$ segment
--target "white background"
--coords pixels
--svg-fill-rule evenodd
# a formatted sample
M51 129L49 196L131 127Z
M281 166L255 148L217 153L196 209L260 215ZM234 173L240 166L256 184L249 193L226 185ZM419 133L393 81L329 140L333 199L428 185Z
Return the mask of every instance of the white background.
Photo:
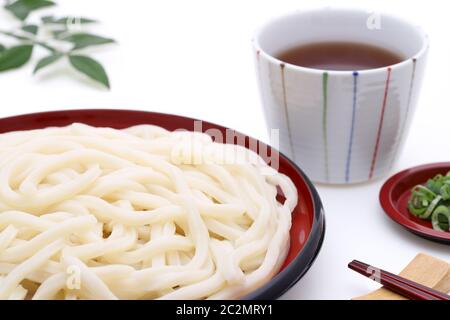
M419 105L407 143L395 171L418 164L439 161L450 161L450 106L448 101L450 89L450 12L445 5L446 1L379 0L375 1L268 1L254 0L238 1L176 0L154 1L137 0L117 1L95 0L59 0L58 13L96 18L103 22L94 31L117 39L119 44L93 50L93 55L105 65L111 78L112 90L107 91L78 75L74 77L64 61L32 78L32 63L21 70L0 74L0 117L36 111L81 108L120 108L150 110L185 115L223 124L263 140L267 139L254 73L254 67L250 41L254 30L262 23L275 16L307 7L343 6L396 14L414 21L423 26L430 36L431 47L425 81ZM377 287L374 283L347 269L347 263L354 258L394 272L400 271L418 252L424 252L450 261L450 247L425 240L409 233L389 220L383 213L378 202L378 193L383 181L377 181L369 184L349 187L317 186L326 210L327 234L321 253L308 274L282 298L292 299L346 299L363 294ZM0 28L5 28L15 22L6 14L0 12ZM34 51L34 61L45 52L39 50Z

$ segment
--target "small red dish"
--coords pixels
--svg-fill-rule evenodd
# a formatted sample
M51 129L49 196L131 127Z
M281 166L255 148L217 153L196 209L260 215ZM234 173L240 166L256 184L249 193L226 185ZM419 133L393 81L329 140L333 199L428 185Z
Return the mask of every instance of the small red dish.
M446 174L450 169L450 162L443 162L423 165L404 170L394 175L385 182L381 189L379 197L382 208L390 218L410 231L418 235L431 240L443 243L450 244L450 232L442 232L433 229L430 221L420 219L409 213L407 207L409 198L411 194L411 189L416 185L423 184L429 179L438 174Z
M279 160L279 172L283 173L290 177L298 190L298 204L292 214L292 224L290 232L290 249L280 271L269 282L247 295L242 299L275 299L279 297L295 284L309 269L319 253L324 238L325 228L325 220L321 200L314 186L303 172L290 160L280 153ZM127 110L109 110L89 109L87 110L77 110L46 112L22 115L0 119L0 133L13 131L37 129L55 126L65 126L76 122L98 127L109 127L120 129L141 124L151 124L160 126L169 130L183 129L188 130L194 130L196 119L162 113ZM237 132L233 131L236 138L234 144L242 143L246 148L257 145L261 148L267 147L268 155L275 151L261 142ZM212 129L220 130L225 137L227 128L205 121L201 122L203 132Z

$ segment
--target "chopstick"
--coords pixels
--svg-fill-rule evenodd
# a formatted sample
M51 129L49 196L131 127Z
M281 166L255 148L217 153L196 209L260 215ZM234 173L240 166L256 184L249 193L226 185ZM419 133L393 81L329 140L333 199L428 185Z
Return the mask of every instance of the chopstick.
M354 260L348 264L349 268L383 285L388 289L407 298L414 300L450 300L450 296L438 291L402 277L364 263L356 260Z

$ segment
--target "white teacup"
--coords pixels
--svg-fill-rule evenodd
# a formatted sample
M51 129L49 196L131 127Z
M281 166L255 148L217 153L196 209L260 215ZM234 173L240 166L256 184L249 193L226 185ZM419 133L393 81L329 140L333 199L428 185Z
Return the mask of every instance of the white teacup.
M301 166L314 182L341 184L363 182L385 175L392 167L404 143L416 106L423 76L429 39L420 28L396 17L368 13L363 11L336 9L323 9L296 13L273 20L259 30L253 40L260 88L266 121L269 129L280 129L280 150ZM397 53L406 58L400 63L376 69L339 71L322 70L302 67L282 62L275 57L287 49L300 45L328 41L356 42L375 45Z

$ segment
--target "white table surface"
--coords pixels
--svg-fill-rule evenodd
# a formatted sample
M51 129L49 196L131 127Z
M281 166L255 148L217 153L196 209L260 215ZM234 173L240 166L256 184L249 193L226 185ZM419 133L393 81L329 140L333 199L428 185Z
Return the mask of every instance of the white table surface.
M308 1L214 0L116 1L94 0L59 0L58 14L82 15L99 19L103 23L93 30L103 35L115 37L120 44L91 52L105 65L111 78L112 90L106 91L79 76L69 76L69 69L63 61L57 67L32 78L32 64L18 71L0 74L0 117L36 111L81 108L120 108L150 110L185 115L219 123L266 141L267 137L255 79L250 40L255 29L267 19L294 10L311 7L337 6L358 7L377 12L390 12L411 19L424 27L430 35L431 46L426 77L419 105L408 140L395 171L419 164L450 160L449 108L450 70L449 12L444 1L332 1ZM419 252L425 252L450 261L450 247L423 239L411 234L395 224L384 215L378 203L378 193L383 181L347 187L317 186L325 207L327 227L324 245L317 260L305 277L282 298L289 299L348 299L378 287L374 283L347 269L347 263L356 258L387 270L398 271ZM10 25L11 20L6 14L0 13L0 29ZM35 57L43 54L40 49L35 51Z

